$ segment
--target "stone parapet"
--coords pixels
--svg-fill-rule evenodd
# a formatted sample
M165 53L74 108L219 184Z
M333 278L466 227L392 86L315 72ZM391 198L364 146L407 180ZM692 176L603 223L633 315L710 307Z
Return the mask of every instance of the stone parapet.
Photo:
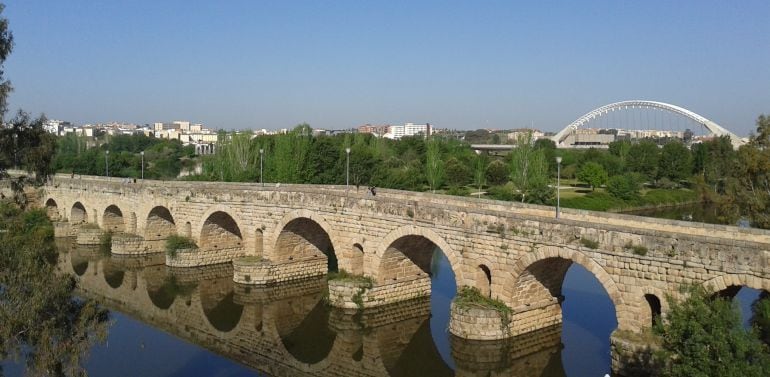
M252 257L237 259L232 260L234 269L233 279L237 284L256 285L268 285L296 280L301 280L326 275L328 271L327 261L325 256L312 256L314 257L275 262L263 259Z
M224 263L228 263L234 259L245 255L245 250L242 248L222 249L202 250L198 248L191 248L187 249L180 249L176 251L176 255L173 256L166 254L166 265L170 267L196 267Z

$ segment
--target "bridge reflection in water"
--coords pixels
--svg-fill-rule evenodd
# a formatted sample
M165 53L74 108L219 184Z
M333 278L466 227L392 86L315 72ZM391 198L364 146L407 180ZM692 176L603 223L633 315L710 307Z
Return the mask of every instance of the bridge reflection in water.
M57 239L60 252L59 263L60 271L76 276L79 294L99 300L109 309L122 313L155 328L268 375L371 376L440 376L444 375L473 376L501 375L514 376L564 376L561 360L561 324L500 342L466 340L443 333L448 340L454 365L449 365L442 358L431 330L431 303L428 297L361 311L328 307L324 301L326 278L316 278L268 287L241 286L233 282L231 264L182 269L165 266L163 254L150 254L143 256L107 256L96 247L78 246L70 239Z

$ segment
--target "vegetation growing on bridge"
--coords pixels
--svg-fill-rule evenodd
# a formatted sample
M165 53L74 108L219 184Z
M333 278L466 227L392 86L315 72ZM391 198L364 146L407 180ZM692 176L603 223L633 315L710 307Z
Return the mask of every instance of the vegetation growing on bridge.
M167 255L172 257L176 257L178 251L184 249L190 249L198 247L194 240L188 237L177 235L170 235L167 239L165 243L165 248Z
M457 291L454 301L454 305L461 309L468 309L475 308L490 309L498 312L501 318L501 328L508 330L511 322L512 309L499 299L494 299L481 294L477 287L463 286Z

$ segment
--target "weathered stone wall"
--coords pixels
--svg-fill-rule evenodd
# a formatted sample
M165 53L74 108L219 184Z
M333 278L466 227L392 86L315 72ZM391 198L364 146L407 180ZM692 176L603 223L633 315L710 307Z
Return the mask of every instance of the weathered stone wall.
M636 331L649 325L649 307L643 295L654 294L666 308L664 293L675 294L681 284L703 284L715 290L735 284L764 289L770 286L770 233L762 230L644 218L631 216L564 209L558 221L550 207L380 189L375 197L333 186L291 185L267 187L251 184L147 181L143 184L123 184L85 177L79 179L57 176L53 185L47 186L42 202L53 199L61 217L73 221L103 221L105 209L113 204L119 208L127 222L126 229L136 228L137 235L158 234L150 213L153 208L162 207L173 217L173 231L180 234L187 232L199 243L204 232L204 222L215 212L227 213L237 226L244 254L259 255L269 263L276 263L288 254L276 245L289 223L298 219L316 224L325 232L338 257L340 266L360 266L360 271L377 282L372 293L395 277L417 276L426 253L407 255L401 250L393 251L403 238L424 239L439 247L450 261L458 285L486 285L491 297L500 299L523 316L528 304L532 311L544 307L536 303L557 302L563 272L570 263L578 263L596 276L615 305L620 329ZM490 279L479 278L479 265L488 267ZM304 245L314 243L310 236L294 233ZM554 313L545 313L541 322L549 324ZM353 247L363 251L360 259L354 260ZM300 255L304 249L289 251Z

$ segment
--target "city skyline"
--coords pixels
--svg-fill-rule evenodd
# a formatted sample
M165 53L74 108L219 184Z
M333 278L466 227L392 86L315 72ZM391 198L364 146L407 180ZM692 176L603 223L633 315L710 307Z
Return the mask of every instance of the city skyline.
M201 3L191 6L185 2L67 3L7 1L5 12L17 44L4 69L16 90L9 97L10 108L83 124L115 120L143 124L161 120L189 119L222 129L279 129L305 122L316 128L341 129L366 124L433 123L436 127L456 129L533 127L556 132L590 110L608 103L631 99L657 100L685 107L743 136L754 130L756 116L768 112L770 72L770 28L764 20L770 4L762 1L731 3L710 2L644 3L595 2L535 4L485 3L485 7L459 3L394 3L373 5L353 2L268 4L247 2Z

